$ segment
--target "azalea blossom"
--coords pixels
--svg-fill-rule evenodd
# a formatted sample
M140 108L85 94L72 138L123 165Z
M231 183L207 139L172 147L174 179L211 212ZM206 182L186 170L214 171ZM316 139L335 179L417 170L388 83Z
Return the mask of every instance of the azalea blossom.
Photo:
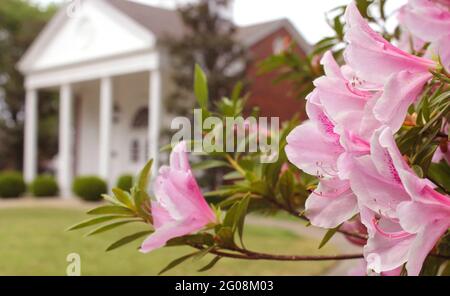
M408 31L412 40L422 40L431 43L426 54L427 57L434 57L438 56L443 67L448 71L450 70L450 2L446 0L411 0L401 8L398 17L400 23L403 28Z
M326 75L314 81L316 88L307 98L306 110L310 120L293 130L287 138L288 144L285 149L289 160L303 171L321 178L319 186L310 196L305 205L306 211L305 213L313 225L326 228L334 228L357 214L358 210L356 199L345 176L338 167L346 167L347 154L366 154L370 151L368 140L375 128L381 125L373 116L371 109L372 103L378 96L377 91L368 91L375 86L358 79L349 67L339 67L331 53L327 51L322 60Z
M370 162L364 161L368 157L362 157L356 160L354 169L350 175L350 184L357 197L360 208L361 220L367 229L369 236L364 252L368 267L378 273L393 270L405 264L409 275L418 275L425 259L440 238L450 226L450 197L438 193L431 182L416 176L403 159L395 143L392 132L389 128L385 127L375 132L371 145ZM363 175L363 169L367 169L370 175Z
M441 237L445 234L450 226L450 200L448 195L444 195L436 191L433 185L427 180L419 178L410 172L402 171L401 176L407 191L410 195L412 199L411 201L403 202L398 206L398 211L399 223L406 232L415 234L415 238L411 247L406 268L409 275L418 275L425 259Z
M398 19L401 25L405 27L413 36L421 39L427 42L436 42L442 37L450 32L450 5L448 1L418 0L409 0L407 4L402 7L398 15Z
M155 232L148 237L143 243L141 247L141 252L146 253L158 248L162 247L171 239L193 233L202 229L207 225L215 222L216 218L214 213L205 200L197 183L194 177L188 159L186 142L180 142L173 150L170 156L170 166L164 166L160 168L159 174L156 178L154 186L154 191L156 200L151 202L151 210Z
M384 85L384 89L382 95L377 101L374 107L373 112L376 118L384 124L390 126L395 132L399 129L405 118L409 106L416 101L424 86L433 75L429 71L437 68L438 64L432 60L412 55L396 47L390 43L372 29L361 15L355 4L351 3L347 8L346 12L347 30L345 36L345 40L349 43L344 54L346 63L355 71L358 76L366 80Z

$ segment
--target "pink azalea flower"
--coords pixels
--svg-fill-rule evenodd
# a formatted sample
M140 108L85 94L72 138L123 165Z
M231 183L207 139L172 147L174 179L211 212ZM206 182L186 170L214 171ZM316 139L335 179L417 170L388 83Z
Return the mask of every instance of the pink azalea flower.
M362 223L360 217L358 216L357 218L344 222L340 229L346 231L350 233L358 234L364 236L365 236L369 233L367 233L367 228ZM352 243L359 246L363 246L367 243L367 239L355 237L356 236L345 235L345 238Z
M396 210L399 203L410 200L410 197L404 188L398 172L398 168L410 170L400 153L392 136L392 131L388 128L384 127L375 132L371 142L371 154L353 159L353 163L350 169L349 178L352 190L358 198L359 203L377 213L389 218L397 218L397 214Z
M435 68L436 64L430 60L412 55L396 47L387 41L379 34L375 32L361 15L354 2L347 6L346 15L347 29L345 39L349 43L345 51L344 55L346 62L356 73L361 78L374 83L385 84L390 79L392 75L403 71L407 71L415 73L423 73Z
M441 236L445 233L450 226L450 199L434 190L433 184L425 179L421 179L415 175L403 159L395 143L391 130L385 127L375 132L371 147L371 155L369 160L365 155L356 160L350 178L351 188L356 195L360 206L360 213L363 224L367 227L369 238L364 250L364 254L369 268L378 273L392 270L401 266L405 263L409 275L418 275L425 259ZM364 168L368 170L364 176Z
M306 203L306 215L311 221L312 225L328 228L333 228L354 216L357 212L356 198L351 191L347 181L343 181L338 178L338 159L344 154L345 150L341 145L339 135L334 131L335 125L325 113L323 107L318 100L317 92L315 91L308 96L307 103L307 113L310 120L297 127L288 135L287 140L288 144L285 149L289 161L307 173L318 176L321 180L317 189L311 194Z
M358 263L359 264L348 271L348 276L365 276L370 275L370 272L368 272L367 262L364 260L362 260ZM400 276L402 271L402 267L400 267L393 270L380 273L381 276Z
M437 163L438 163L443 160L450 164L450 142L448 142L446 148L445 145L443 149L443 147L438 147L434 155L433 154L432 162Z
M398 16L399 22L414 36L428 42L434 42L450 32L450 8L444 4L449 5L447 0L445 3L429 0L409 0L407 4L402 7Z
M345 38L349 43L344 54L347 64L353 68L358 76L369 81L384 84L384 92L374 105L374 114L376 119L389 126L395 131L400 128L405 118L409 106L416 101L425 84L431 79L432 75L428 70L437 68L437 65L434 61L424 58L415 56L399 49L387 41L380 35L371 29L367 22L360 14L355 4L351 3L348 7L346 13L346 18L348 27Z
M397 221L378 214L370 209L362 206L360 210L361 220L366 227L368 232L368 240L363 252L367 265L368 269L380 274L384 272L391 271L401 267L409 260L409 251L414 240L415 235L405 231Z
M450 226L450 199L448 195L444 195L434 190L433 186L428 180L422 179L409 172L403 171L401 174L405 188L412 198L411 201L402 202L398 207L398 213L400 224L404 230L416 235L410 249L406 268L409 275L418 275L427 256L437 243L441 236L445 234Z
M317 95L315 91L307 97L306 111L310 119L294 129L287 137L288 144L285 149L289 161L298 167L306 173L320 177L335 177L337 174L337 161L339 157L344 151L343 147L339 144L339 135L334 132L335 125L324 112L323 107L318 100Z
M334 178L332 179L325 179L321 180L318 187L308 198L305 205L305 214L314 226L325 228L334 228L356 215L359 211L355 196L350 188L348 181L343 181L338 178Z
M171 239L190 234L199 231L207 225L216 221L215 215L205 200L191 170L187 154L187 147L185 142L180 142L173 150L170 156L170 166L162 166L156 178L154 188L156 201L152 201L151 209L155 231L143 243L141 247L141 252L146 253L164 246Z

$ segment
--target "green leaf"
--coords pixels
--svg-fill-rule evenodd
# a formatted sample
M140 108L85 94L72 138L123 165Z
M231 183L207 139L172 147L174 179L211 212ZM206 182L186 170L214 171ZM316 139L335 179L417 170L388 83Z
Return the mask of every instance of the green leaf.
M222 257L218 256L217 256L213 258L211 262L210 262L205 266L198 270L198 272L204 272L209 270L215 266L216 264Z
M441 276L450 276L450 262L449 260L446 264L446 265L442 271L440 275Z
M171 262L164 268L157 274L160 275L179 265L187 260L192 257L199 253L200 252L195 252L190 254L189 254L176 259Z
M339 229L342 224L337 227L332 229L329 229L325 235L324 236L319 246L319 250L320 249L325 246L336 233Z
M129 220L124 220L101 226L86 234L86 236L90 236L105 232L113 229L118 227L129 223L138 222L143 221L139 219L127 219Z
M208 108L208 92L207 79L205 74L201 68L197 63L195 67L194 89L195 95L199 104L199 105L202 109L207 110Z
M430 164L428 172L428 176L431 180L444 189L448 194L450 191L450 166L444 161L439 162L441 163L434 163Z
M424 176L424 173L421 167L417 165L413 165L412 168L413 170L416 174L418 176L421 178L425 177Z
M144 236L151 234L154 231L149 231L143 231L135 233L136 234L129 235L118 240L109 246L106 250L106 251L110 251L116 249L134 241Z
M134 200L136 209L139 215L147 219L150 215L150 198L148 194L144 191L138 190L134 193Z
M80 229L98 224L112 220L116 219L125 218L129 216L117 215L111 215L109 216L103 216L90 219L83 221L72 226L67 229L66 231L71 231Z
M129 194L123 190L119 188L113 188L112 190L117 200L121 203L129 208L133 208L133 204L131 200L131 198Z
M239 204L239 206L236 215L236 225L240 241L242 245L243 247L244 245L243 240L243 236L245 220L247 214L248 208L250 201L250 194L246 194L248 195L244 197Z
M137 186L141 191L147 191L148 188L147 188L151 174L151 170L153 163L153 159L151 159L144 167L140 173L139 176Z
M86 213L89 215L107 215L112 214L119 215L134 216L134 212L127 208L119 206L113 205L105 205L107 206L102 206L91 210Z
M217 232L217 236L219 240L219 245L226 248L229 247L234 247L235 245L234 241L234 237L232 229L229 227L221 227Z
M214 168L225 167L229 166L228 165L228 163L224 161L216 160L210 159L212 160L208 160L197 163L192 165L192 169L195 170L206 170Z

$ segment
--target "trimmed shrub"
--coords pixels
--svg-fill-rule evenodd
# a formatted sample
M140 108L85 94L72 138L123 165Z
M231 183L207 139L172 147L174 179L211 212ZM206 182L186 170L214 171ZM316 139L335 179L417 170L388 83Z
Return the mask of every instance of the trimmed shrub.
M107 188L107 183L102 179L98 177L94 176L81 176L83 177L78 177L74 180L72 188L73 191L77 196L86 201L98 201L102 200L102 194L106 194L108 189Z
M119 177L116 185L117 187L125 191L129 192L133 185L133 181L134 177L132 175L126 174Z
M56 197L59 191L58 185L54 177L50 175L41 175L36 178L30 185L30 190L33 196L38 197Z
M26 191L26 185L23 178L22 174L20 172L10 171L7 171L0 173L0 197L5 198L16 198L22 196Z

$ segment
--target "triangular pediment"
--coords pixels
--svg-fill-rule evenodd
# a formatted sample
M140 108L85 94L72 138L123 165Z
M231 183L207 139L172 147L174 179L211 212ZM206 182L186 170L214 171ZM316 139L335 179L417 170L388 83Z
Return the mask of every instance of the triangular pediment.
M156 42L153 34L139 25L122 13L101 0L87 0L82 2L75 12L68 7L63 7L59 13L41 35L24 58L18 66L25 72L37 71L113 57L153 48Z

